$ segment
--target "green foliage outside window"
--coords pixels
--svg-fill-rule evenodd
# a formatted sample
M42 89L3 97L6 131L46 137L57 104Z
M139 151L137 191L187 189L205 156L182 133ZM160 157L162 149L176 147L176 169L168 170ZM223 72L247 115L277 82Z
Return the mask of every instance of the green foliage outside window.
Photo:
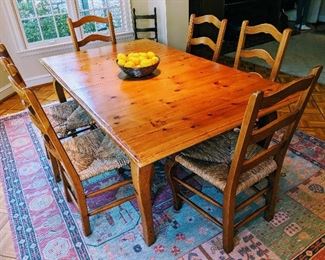
M24 31L28 42L31 43L40 41L53 39L61 37L65 37L69 35L68 27L66 22L67 14L66 0L52 0L50 3L50 0L34 0L34 6L32 0L16 0Z
M69 30L66 21L68 14L66 0L16 0L19 13L27 41L30 43L59 38L69 36ZM90 15L106 16L109 9L112 12L115 28L118 28L122 26L122 15L120 5L120 0L79 0L80 14L81 16ZM107 30L106 26L94 23L89 23L84 26L83 31L85 33L90 33L98 31Z

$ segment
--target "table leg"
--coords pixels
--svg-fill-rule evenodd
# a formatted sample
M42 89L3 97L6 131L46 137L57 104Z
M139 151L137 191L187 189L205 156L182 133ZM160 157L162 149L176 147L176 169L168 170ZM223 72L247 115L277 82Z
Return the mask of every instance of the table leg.
M58 81L54 80L53 82L54 88L58 97L58 98L61 104L62 103L63 103L67 101L65 95L64 90L62 86Z
M152 211L151 189L151 185L153 177L154 169L153 164L148 165L144 167L139 167L133 162L131 162L131 172L133 184L135 191L138 205L141 215L142 224L143 232L143 236L146 243L149 246L154 243L155 239Z

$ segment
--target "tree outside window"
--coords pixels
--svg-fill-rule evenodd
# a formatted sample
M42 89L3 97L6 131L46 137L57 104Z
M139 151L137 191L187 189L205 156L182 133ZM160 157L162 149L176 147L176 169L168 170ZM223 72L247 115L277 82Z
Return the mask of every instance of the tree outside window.
M123 21L126 16L122 16L123 11L121 6L122 0L40 0L15 0L18 13L27 44L31 44L46 41L51 41L64 38L69 36L68 26L66 20L68 15L75 20L87 15L107 16L108 11L112 12L114 25L117 32L122 29ZM108 30L107 29L104 24L90 23L84 26L81 32L83 34L104 31ZM77 18L73 14L71 4L78 11ZM66 5L68 1L71 1L70 5Z

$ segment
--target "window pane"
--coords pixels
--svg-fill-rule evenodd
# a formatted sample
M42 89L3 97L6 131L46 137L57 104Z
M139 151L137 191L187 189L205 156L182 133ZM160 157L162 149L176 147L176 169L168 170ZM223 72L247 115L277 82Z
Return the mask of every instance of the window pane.
M99 31L103 31L107 30L107 24L100 23L96 23L96 30ZM107 10L96 10L95 13L96 16L104 17L107 16Z
M122 15L123 10L121 3L125 0L7 0L16 2L18 14L18 19L21 21L22 27L28 43L41 42L45 40L56 39L69 36L69 30L66 21L69 11L75 20L76 18L73 13L73 9L77 7L80 17L91 15L95 15L103 17L107 16L108 11L112 12L114 24L116 28L122 28L124 25L124 20L129 14ZM82 28L82 33L86 34L104 31L104 33L107 33L107 25L99 23L87 23Z
M91 1L92 0L79 0L79 6L81 11L84 10L93 9L93 7Z
M95 23L88 23L83 26L84 33L91 33L96 32L96 28Z
M121 7L121 0L78 0L79 4L80 11L80 15L83 16L93 14L104 17L107 16L108 11L110 11L111 12L113 17L113 21L115 28L122 28L122 23L123 19ZM102 31L107 29L107 25L96 24L95 27L97 31ZM91 31L89 26L87 29L83 29L85 33L93 32L91 28ZM88 11L87 13L85 12Z
M54 14L63 13L67 13L67 9L66 0L51 0L52 6L52 7Z
M93 8L98 9L100 9L106 6L105 2L107 1L101 0L93 0L93 4L94 4Z
M57 38L57 35L56 31L53 17L43 17L45 18L40 18L40 23L43 35L45 40Z
M59 35L59 37L64 37L69 36L69 31L68 26L66 21L67 17L66 13L65 15L61 15L55 16L55 19Z
M47 15L53 14L52 13L51 8L49 0L34 0L34 3L38 16Z
M32 0L17 0L17 5L20 15L22 19L27 18L31 18L35 16L34 8L33 7Z
M122 26L122 16L120 7L119 6L117 7L110 8L110 11L112 14L114 27L117 28L123 27Z
M41 34L39 29L38 24L36 19L33 19L29 20L23 20L22 22L26 37L28 42L30 43L40 41L42 40Z

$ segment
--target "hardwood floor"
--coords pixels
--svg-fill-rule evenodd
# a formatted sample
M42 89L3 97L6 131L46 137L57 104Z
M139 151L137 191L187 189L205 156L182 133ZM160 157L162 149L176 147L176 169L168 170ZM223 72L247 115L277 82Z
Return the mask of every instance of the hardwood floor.
M318 85L315 90L302 118L299 127L299 129L315 137L325 140L325 86ZM6 206L3 186L0 184L0 232L1 236L0 243L0 260L16 259L16 257L12 235L8 218L8 214ZM8 115L22 111L24 109L17 95L13 95L0 103L0 116ZM42 104L50 103L57 100L56 95L51 84L33 88L35 91ZM285 113L289 111L288 107L280 109L280 113Z

